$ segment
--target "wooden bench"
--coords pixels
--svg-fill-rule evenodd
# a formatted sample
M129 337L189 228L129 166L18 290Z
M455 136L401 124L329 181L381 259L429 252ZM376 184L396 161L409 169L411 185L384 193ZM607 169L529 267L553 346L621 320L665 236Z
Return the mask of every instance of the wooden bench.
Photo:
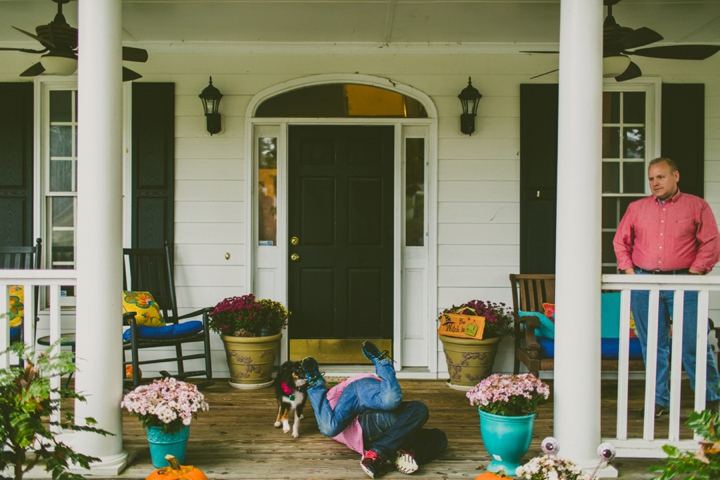
M533 316L518 316L519 311L544 313L543 303L555 303L555 274L509 274L512 290L515 338L514 374L519 373L520 363L524 364L531 373L538 375L539 371L554 371L554 358L548 357L544 355L535 334L535 329L540 327L540 318ZM601 367L603 371L618 371L618 359L601 359ZM629 359L629 370L641 371L645 369L643 359Z

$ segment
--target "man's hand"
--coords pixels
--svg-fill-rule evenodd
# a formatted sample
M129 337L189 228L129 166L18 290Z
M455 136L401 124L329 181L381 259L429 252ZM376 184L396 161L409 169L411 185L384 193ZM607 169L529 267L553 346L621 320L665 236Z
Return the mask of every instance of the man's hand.
M629 269L625 269L624 272L626 274L634 274L636 273L634 269L635 268L627 268Z
M693 275L704 275L704 272L694 271L689 269L688 274Z

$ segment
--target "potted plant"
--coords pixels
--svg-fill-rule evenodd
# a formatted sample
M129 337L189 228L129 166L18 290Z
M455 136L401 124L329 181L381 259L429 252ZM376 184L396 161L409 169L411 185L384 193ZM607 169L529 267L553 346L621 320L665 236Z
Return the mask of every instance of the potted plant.
M496 472L502 469L509 475L513 474L520 465L519 461L529 448L532 436L537 407L548 399L550 392L549 386L533 375L529 373L517 375L494 374L488 377L465 393L471 405L478 407L481 434L484 445L493 460L487 467L487 471Z
M24 368L14 367L0 370L0 439L2 443L0 450L0 478L22 479L29 471L42 462L52 478L83 479L83 475L67 472L70 467L88 469L91 463L100 459L75 452L50 430L49 417L57 413L63 401L72 400L85 401L84 397L69 389L51 387L49 379L74 372L73 353L55 353L59 348L59 342L54 343L47 352L36 355L19 342L9 347L7 353L12 352L24 361ZM85 418L85 424L76 424L72 415L66 414L55 426L66 431L94 432L104 436L113 434L94 426L96 422L91 418Z
M513 312L506 304L480 300L473 300L444 310L437 319L440 325L438 332L445 354L449 376L448 385L457 389L466 390L491 374L499 344L502 338L514 336ZM460 328L448 328L449 322L459 322Z
M528 462L517 469L515 475L522 480L597 480L596 474L598 470L603 464L607 464L615 458L616 452L614 446L609 443L603 443L598 446L597 452L600 460L592 474L585 473L582 468L569 460L558 457L559 447L557 440L552 437L546 437L541 443L541 447L544 454L533 458Z
M272 372L282 336L281 331L286 324L290 314L281 303L266 299L257 300L253 294L230 297L218 303L210 314L209 327L220 335L224 343L230 374L230 385L237 388L261 388L272 384Z
M159 468L169 466L165 456L169 454L175 456L181 464L184 460L189 434L189 427L193 418L197 418L197 412L209 411L209 405L204 399L204 395L198 390L196 385L178 380L172 377L168 377L158 380L154 380L152 384L139 386L124 396L120 407L127 409L130 414L138 417L142 425L146 429L153 466Z

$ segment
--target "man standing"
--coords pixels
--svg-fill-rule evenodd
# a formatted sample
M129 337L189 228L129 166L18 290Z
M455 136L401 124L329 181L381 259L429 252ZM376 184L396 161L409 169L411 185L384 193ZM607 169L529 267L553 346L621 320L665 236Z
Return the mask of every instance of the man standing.
M706 275L718 261L720 246L717 223L710 207L703 199L679 191L678 184L680 176L676 162L667 158L656 158L649 163L648 180L652 195L631 203L619 225L613 242L619 270L627 274ZM670 357L670 319L673 311L674 291L660 291L657 372L656 379L655 418L668 412L670 401L669 383ZM695 367L698 295L698 291L685 291L684 301L682 348L682 361L693 387L695 383ZM632 291L631 306L645 361L646 357L649 299L649 291ZM717 391L720 378L712 351L708 344L707 353L707 408L717 410L720 398Z

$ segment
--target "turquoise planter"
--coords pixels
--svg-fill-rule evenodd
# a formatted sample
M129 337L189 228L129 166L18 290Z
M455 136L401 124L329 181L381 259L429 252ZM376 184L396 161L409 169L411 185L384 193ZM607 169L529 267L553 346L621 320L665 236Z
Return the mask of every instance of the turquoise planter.
M149 444L152 463L155 468L163 468L169 465L165 457L168 454L173 455L182 464L184 461L189 435L189 426L173 434L166 434L162 432L162 427L147 427L147 435Z
M529 448L533 431L535 414L516 417L495 415L479 410L481 436L486 449L492 459L486 470L493 472L503 469L506 475L515 476L516 469L521 465L520 461Z

